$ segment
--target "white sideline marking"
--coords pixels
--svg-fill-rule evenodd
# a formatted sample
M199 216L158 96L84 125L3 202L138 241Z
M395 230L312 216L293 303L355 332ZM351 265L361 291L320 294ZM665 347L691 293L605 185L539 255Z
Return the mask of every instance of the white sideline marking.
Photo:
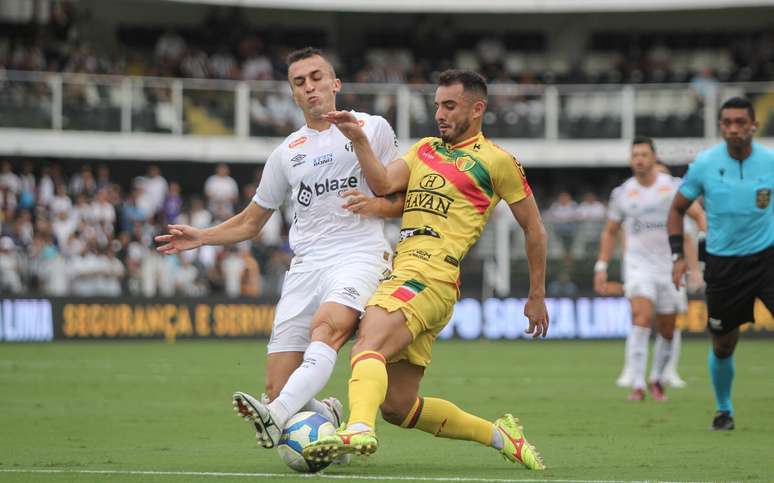
M568 483L689 483L687 482L673 482L654 480L584 480L562 479L512 479L488 478L400 476L354 475L330 475L321 473L315 474L226 472L163 471L143 470L80 470L58 469L6 469L0 468L0 473L25 473L32 474L36 473L53 474L92 474L115 475L166 476L226 477L273 478L295 478L304 479L313 478L351 480L375 480L408 481L455 482L506 483L518 482L541 483L545 482Z

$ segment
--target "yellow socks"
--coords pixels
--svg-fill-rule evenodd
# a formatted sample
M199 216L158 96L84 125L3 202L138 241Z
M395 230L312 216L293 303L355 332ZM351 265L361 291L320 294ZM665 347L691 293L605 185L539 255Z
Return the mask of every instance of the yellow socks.
M352 376L349 382L349 401L350 415L348 423L350 425L357 423L365 424L371 428L375 428L375 420L379 408L384 401L386 395L388 380L384 356L377 352L369 351L362 351L351 358Z
M465 412L451 402L435 398L425 398L419 397L401 426L405 428L416 428L439 437L472 441L478 442L486 446L492 446L493 423Z

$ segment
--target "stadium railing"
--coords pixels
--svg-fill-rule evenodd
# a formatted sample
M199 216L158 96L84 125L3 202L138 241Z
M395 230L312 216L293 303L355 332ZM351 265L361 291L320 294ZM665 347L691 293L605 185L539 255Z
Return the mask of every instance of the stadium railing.
M293 105L287 83L280 81L242 81L94 75L0 70L0 128L17 128L124 133L165 133L176 135L222 136L243 139L254 137L284 137L298 127L299 114ZM759 112L763 135L774 135L774 82L710 85L702 95L692 90L690 84L570 85L535 85L491 84L489 108L484 121L487 133L494 138L516 138L549 141L567 139L631 139L636 133L661 138L695 138L714 139L717 135L715 115L722 100L735 95L749 95L764 112ZM433 85L346 83L339 98L339 108L363 110L384 116L393 124L399 139L414 139L433 132Z

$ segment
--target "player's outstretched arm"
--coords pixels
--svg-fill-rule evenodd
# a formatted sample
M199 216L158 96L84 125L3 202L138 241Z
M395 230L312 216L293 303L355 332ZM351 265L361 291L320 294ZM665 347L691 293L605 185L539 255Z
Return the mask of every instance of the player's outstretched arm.
M402 192L389 194L383 197L372 197L365 194L356 189L352 189L343 193L343 197L347 199L343 207L356 214L363 216L372 216L386 218L397 218L402 216L403 208L406 194Z
M606 223L600 236L600 245L599 254L594 269L594 279L593 283L595 292L601 295L607 295L607 264L612 257L615 251L616 241L620 231L621 223L609 219Z
M546 262L546 234L536 202L532 196L528 197L509 205L514 216L524 231L526 242L525 250L527 255L530 278L530 288L527 302L523 313L529 319L529 326L524 332L528 334L532 334L534 338L547 335L549 320L545 303L545 284Z
M683 254L683 227L684 217L693 200L688 199L678 191L675 196L669 210L667 221L667 229L669 237L670 246L673 253L678 253L681 255L674 260L672 273L674 286L679 289L682 283L683 277L687 269L687 263Z
M205 229L200 229L186 225L169 225L169 233L155 237L155 242L164 244L156 248L160 253L170 255L184 251L197 248L204 245L227 245L254 238L272 214L272 211L251 202L244 210L218 225Z
M404 191L408 183L410 172L407 164L401 159L394 160L386 166L377 158L365 133L358 123L357 119L353 113L346 111L335 111L322 115L325 119L335 125L352 143L362 170L371 189L376 195L381 196L395 192Z

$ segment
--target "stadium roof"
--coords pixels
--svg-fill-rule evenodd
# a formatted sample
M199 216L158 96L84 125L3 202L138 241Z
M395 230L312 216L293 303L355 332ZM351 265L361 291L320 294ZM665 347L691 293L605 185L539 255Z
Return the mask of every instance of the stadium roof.
M218 5L233 5L247 7L331 11L416 12L461 12L484 13L507 12L532 13L603 12L691 10L774 6L774 0L477 0L473 3L469 0L426 0L419 2L415 0L171 0L176 2L199 3Z

